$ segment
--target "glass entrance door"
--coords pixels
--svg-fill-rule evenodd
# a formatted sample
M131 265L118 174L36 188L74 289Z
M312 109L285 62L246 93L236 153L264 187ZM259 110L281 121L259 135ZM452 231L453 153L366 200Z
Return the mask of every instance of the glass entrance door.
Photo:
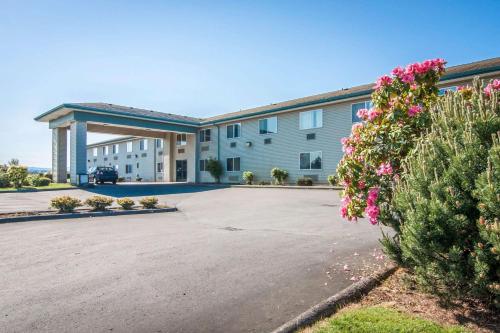
M176 160L176 182L183 182L187 181L187 160Z

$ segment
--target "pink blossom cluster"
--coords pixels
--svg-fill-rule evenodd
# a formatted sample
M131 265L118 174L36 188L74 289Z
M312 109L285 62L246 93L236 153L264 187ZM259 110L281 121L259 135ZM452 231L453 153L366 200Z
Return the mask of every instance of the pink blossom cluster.
M410 108L408 110L408 114L411 118L412 117L418 114L423 111L423 108L421 106L417 105L412 105L414 106L410 106Z
M376 82L375 90L376 89L378 89L382 87L382 86L386 86L391 84L392 82L392 78L386 75L382 75Z
M371 108L369 111L368 109L367 118L369 121L373 121L375 119L380 115L382 114L382 110L375 108Z
M351 143L351 139L347 137L345 137L341 139L341 142L343 146L342 149L345 154L349 156L353 154L355 149L353 145Z
M384 163L382 163L377 170L377 175L379 176L386 175L390 175L393 173L393 169L390 163L388 162Z
M367 206L365 210L365 212L369 218L370 224L374 225L378 223L378 218L380 211L380 210L376 203L378 196L379 192L379 188L373 188L368 191L367 202Z
M348 206L351 201L351 198L348 196L346 196L342 198L341 203L340 212L342 217L344 218L348 218Z
M490 97L493 90L500 90L500 81L499 79L495 79L492 83L490 83L484 88L484 92L486 95L486 96Z
M407 65L404 69L399 66L393 69L391 73L394 77L398 78L403 82L412 85L412 89L417 88L414 84L415 80L415 75L421 75L425 74L430 71L442 72L446 63L443 59L438 58L434 59L426 60L420 63L415 63ZM383 86L390 85L393 79L386 75L384 75L376 81L375 89L378 90Z

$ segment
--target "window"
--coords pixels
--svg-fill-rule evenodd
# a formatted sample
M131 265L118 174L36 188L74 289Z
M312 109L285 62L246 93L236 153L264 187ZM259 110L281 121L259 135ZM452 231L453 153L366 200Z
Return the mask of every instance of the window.
M199 163L200 171L207 171L207 168L208 160L204 159L206 160L202 160L198 161L201 163Z
M140 142L140 150L147 150L148 148L148 143L147 139L141 139Z
M227 131L227 138L231 139L232 138L239 138L241 135L241 124L239 123L235 123L237 124L227 125L226 129Z
M312 110L310 111L300 112L299 121L299 128L302 130L306 129L319 128L323 126L322 120L323 110Z
M262 134L266 134L277 133L277 117L273 117L269 118L261 119L259 121L259 133Z
M126 164L125 167L125 173L127 174L131 174L133 172L132 167L132 165L130 164Z
M133 144L132 141L130 141L126 143L126 151L128 152L132 152L133 148Z
M163 148L163 139L156 139L156 148L161 149Z
M113 147L113 154L118 154L119 152L119 144L114 144Z
M108 155L109 151L109 147L107 146L103 146L102 149L103 155Z
M119 165L115 165L114 168L117 172L119 169Z
M439 96L447 95L445 94L449 91L455 91L457 90L457 86L451 86L449 87L440 88L439 90L438 93Z
M157 162L157 172L161 173L162 171L163 173L163 162L159 162L158 164Z
M98 149L97 148L93 148L93 156L96 157L98 153Z
M183 133L184 134L177 134L176 139L176 145L179 146L187 145L187 134Z
M236 157L232 158L227 158L226 165L226 169L228 172L239 171L240 171L240 157Z
M137 161L136 166L136 168L139 169L139 163Z
M322 169L322 153L321 151L318 151L314 152L300 153L300 169L303 170L315 170Z
M363 121L357 116L357 112L361 109L370 109L372 106L372 102L370 101L363 101L365 102L356 103L351 105L352 115L352 122L354 123Z
M209 129L205 129L200 131L199 141L200 143L205 142L210 142L211 140L211 130Z

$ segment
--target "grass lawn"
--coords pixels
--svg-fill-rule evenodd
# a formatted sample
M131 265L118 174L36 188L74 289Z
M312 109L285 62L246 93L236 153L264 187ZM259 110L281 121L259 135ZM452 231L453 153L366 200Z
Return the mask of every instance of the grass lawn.
M404 313L394 309L376 306L348 309L339 313L328 319L302 332L327 333L349 332L356 333L389 333L396 332L400 333L413 332L446 333L471 332L462 327L456 326L442 326L432 321L424 319Z
M13 187L4 188L0 188L0 192L9 191L16 191L20 192L27 191L51 190L63 189L67 188L71 188L76 187L68 183L51 183L50 185L46 186L35 187L31 186L24 186L21 188L17 189Z

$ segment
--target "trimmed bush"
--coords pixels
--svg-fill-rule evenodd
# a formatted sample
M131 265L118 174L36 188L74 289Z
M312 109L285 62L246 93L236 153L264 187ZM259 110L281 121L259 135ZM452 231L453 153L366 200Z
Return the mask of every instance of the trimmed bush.
M247 185L252 185L254 179L254 175L253 172L249 171L245 171L244 173L243 171L242 177L243 179Z
M146 197L142 199L138 202L146 209L152 209L156 208L158 203L158 199L155 197Z
M37 175L32 174L27 176L26 181L28 184L29 185L37 187L50 185L51 181L51 179Z
M332 186L333 186L337 185L338 181L337 183L337 177L334 175L330 175L327 177L328 183Z
M15 188L19 188L23 186L23 184L25 181L28 174L27 169L26 167L17 165L10 165L7 171L7 175L10 181Z
M94 211L102 211L106 210L107 207L111 206L114 200L113 199L109 197L96 195L96 196L89 197L89 198L85 200L85 204L88 206L92 207Z
M483 92L480 82L475 79L472 94L449 93L435 105L430 114L432 126L417 142L415 148L402 163L403 177L396 184L391 205L381 205L381 213L396 231L396 237L384 236L382 243L387 253L401 264L412 269L420 285L438 295L445 297L454 296L458 297L471 296L479 297L500 307L500 152L500 105L498 101L498 91L491 91L489 96Z
M135 203L132 199L128 198L121 198L116 200L117 204L121 206L124 210L131 210L135 204Z
M79 199L68 196L61 196L59 197L53 198L51 201L51 207L56 208L61 213L66 213L73 212L76 207L79 207L83 205Z
M284 185L285 182L288 177L288 171L276 167L271 170L271 175L275 181L276 184L280 185Z
M313 180L311 178L307 177L302 177L297 180L297 185L302 186L312 186L313 184Z
M6 188L10 186L10 181L8 175L4 172L0 172L0 188Z
M217 160L211 158L206 161L206 169L210 174L216 181L218 183L220 183L220 177L222 176L223 172L223 168L221 163Z

